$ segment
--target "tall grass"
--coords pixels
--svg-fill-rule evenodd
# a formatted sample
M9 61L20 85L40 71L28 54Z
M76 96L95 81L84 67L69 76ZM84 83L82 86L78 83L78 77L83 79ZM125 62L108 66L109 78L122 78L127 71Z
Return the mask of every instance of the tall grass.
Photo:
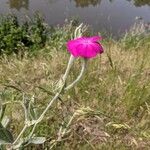
M65 126L70 117L76 112L76 114L69 128L70 129L66 136L53 147L53 149L82 149L100 149L104 150L119 149L133 149L148 150L150 147L150 77L150 45L149 40L144 40L142 45L133 40L134 44L130 43L130 46L127 46L129 39L127 37L122 40L116 41L109 39L103 41L105 52L104 54L88 62L88 69L83 79L76 87L69 91L63 96L61 98L47 114L43 122L36 129L36 136L46 136L47 138L46 142L42 145L34 146L31 143L26 149L49 149L58 135L58 132L61 125ZM25 55L22 59L18 59L15 55L7 56L3 56L0 60L0 81L1 103L9 103L6 108L6 114L11 120L8 125L8 127L12 132L15 137L21 130L23 123L23 109L16 103L23 100L21 99L30 99L34 97L34 109L43 110L51 96L51 92L54 90L53 87L64 71L68 60L69 56L65 48L65 44L67 39L71 38L71 27L68 25L61 28L59 27L54 29L53 35L42 50L38 51L36 56L32 57ZM77 77L80 66L80 58L74 66L70 75L69 81Z

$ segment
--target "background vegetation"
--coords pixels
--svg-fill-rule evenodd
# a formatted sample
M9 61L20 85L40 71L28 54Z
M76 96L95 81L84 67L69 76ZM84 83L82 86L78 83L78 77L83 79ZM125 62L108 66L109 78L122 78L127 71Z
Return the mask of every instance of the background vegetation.
M139 33L134 31L127 34L118 41L108 38L104 38L103 43L105 53L95 59L89 60L87 71L82 81L73 89L61 97L62 101L58 101L48 113L42 124L38 125L36 132L36 136L46 136L47 140L44 144L36 146L30 144L26 149L49 149L52 143L57 137L58 131L61 125L65 126L65 123L74 112L78 112L72 123L68 132L62 141L58 142L54 149L68 150L73 149L101 149L105 150L112 149L130 149L149 150L150 146L150 73L150 36L144 32ZM12 132L14 137L19 133L22 127L24 118L22 109L17 102L21 101L34 99L34 109L43 110L51 97L51 91L53 91L53 86L63 73L64 73L69 57L65 44L71 37L75 26L74 22L68 23L62 27L57 27L53 28L46 25L38 19L19 25L15 17L7 17L2 19L0 26L0 49L1 53L0 64L0 87L1 105L5 106L5 115L10 118L7 128ZM73 79L78 75L80 65L80 60L79 58L72 70L69 81Z
M13 16L15 15L1 16L0 21L0 54L4 53L8 55L14 53L18 54L18 53L22 54L26 51L30 51L31 52L36 51L36 50L41 48L45 45L49 32L48 32L45 24L44 24L40 15L36 14L34 18L34 20L29 19L25 22L21 24L19 24L17 17Z

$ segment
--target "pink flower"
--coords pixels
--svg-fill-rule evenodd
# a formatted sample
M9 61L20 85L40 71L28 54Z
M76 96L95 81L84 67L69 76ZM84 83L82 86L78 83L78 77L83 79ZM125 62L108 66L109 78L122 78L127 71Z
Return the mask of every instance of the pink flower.
M100 36L95 36L91 37L82 37L72 40L68 41L67 46L68 51L75 57L79 57L90 58L94 57L98 54L104 53L103 52L103 48L102 46L98 41L102 39Z

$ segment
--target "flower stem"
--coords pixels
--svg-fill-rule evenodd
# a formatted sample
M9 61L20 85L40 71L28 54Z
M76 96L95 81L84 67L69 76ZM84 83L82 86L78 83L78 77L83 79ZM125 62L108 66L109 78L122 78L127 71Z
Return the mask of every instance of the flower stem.
M69 85L65 88L65 90L69 90L70 89L76 84L78 83L76 82L79 82L83 75L85 71L87 64L87 59L84 59L82 63L82 66L81 71L79 75L76 79L77 80L75 80Z
M63 74L63 79L65 83L66 81L66 80L70 71L71 68L75 59L76 58L72 55L71 55L69 60L67 68L64 75Z
M25 125L16 139L13 143L14 146L20 138L27 128L28 126L26 123Z
M59 92L56 93L54 97L49 103L46 108L42 113L38 119L36 121L29 136L30 139L33 134L36 127L39 122L41 122L45 115L48 110L55 101L56 101L63 90L65 86L66 80L69 74L69 72L72 66L73 62L75 58L71 55L70 58L70 60L69 60L67 68L65 73L63 77L63 84L59 91Z

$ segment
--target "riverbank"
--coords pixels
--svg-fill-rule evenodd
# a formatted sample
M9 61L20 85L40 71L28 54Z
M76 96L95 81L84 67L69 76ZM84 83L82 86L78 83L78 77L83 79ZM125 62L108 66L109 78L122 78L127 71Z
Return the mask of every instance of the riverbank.
M150 140L150 105L149 101L150 95L150 81L149 77L150 71L150 36L144 32L136 32L134 31L127 34L117 41L110 38L104 38L102 43L105 50L104 54L88 62L88 68L81 82L74 88L61 97L62 101L58 101L47 114L42 124L39 124L35 132L36 136L46 137L46 142L41 145L35 146L31 144L27 147L30 149L42 149L49 148L58 135L58 131L62 123L67 122L71 115L77 110L78 114L73 120L69 128L70 129L62 141L58 142L55 148L58 149L84 149L143 149L148 150L150 146L149 138ZM36 24L34 28L35 35L30 34L26 37L30 39L33 36L32 47L23 45L23 54L21 48L17 46L17 53L5 53L4 48L3 49L0 61L0 87L2 103L10 102L6 108L5 113L11 120L7 128L13 133L14 137L19 133L23 125L23 111L16 101L21 101L24 95L26 99L30 99L34 97L34 109L38 109L38 113L44 109L48 101L51 96L51 92L56 82L64 72L69 58L69 55L66 49L66 43L71 37L75 26L71 22L62 27L50 28L44 44L33 42L33 40L38 40L39 31ZM17 34L22 32L21 28L11 27L12 31L10 34L5 35L7 48L8 46L11 51L11 46L13 40L17 41L15 45L18 45L18 35L14 38L15 31L13 29L17 29ZM74 79L78 74L80 66L80 59L78 59L72 70L69 80ZM29 26L28 30L33 32L33 28ZM25 36L30 32L26 32ZM1 42L5 39L1 38ZM85 33L89 35L92 33ZM6 47L6 52L8 51Z

